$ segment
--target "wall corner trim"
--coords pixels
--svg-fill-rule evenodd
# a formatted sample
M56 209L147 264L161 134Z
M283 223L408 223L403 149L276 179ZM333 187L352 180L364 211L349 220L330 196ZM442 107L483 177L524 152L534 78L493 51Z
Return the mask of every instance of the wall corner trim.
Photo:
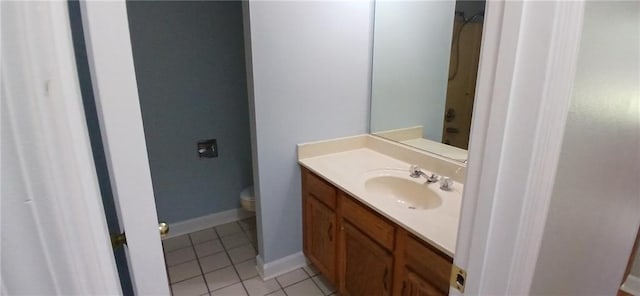
M270 262L265 263L260 255L256 256L257 267L256 267L261 278L265 281L269 280L286 273L301 267L307 265L307 260L302 252L298 252Z
M166 239L213 227L223 224L236 221L253 216L255 213L246 211L240 208L237 208L221 212L211 214L175 223L170 223L170 232L162 239Z

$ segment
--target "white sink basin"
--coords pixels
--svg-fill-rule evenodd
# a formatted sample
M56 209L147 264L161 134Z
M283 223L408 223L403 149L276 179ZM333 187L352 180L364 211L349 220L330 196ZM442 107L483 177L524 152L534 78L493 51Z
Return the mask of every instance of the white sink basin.
M409 209L431 209L436 208L442 205L442 198L436 191L438 184L425 184L425 180L423 177L419 178L411 178L408 171L386 170L380 170L367 173L363 176L364 188L368 193L377 197L391 200L396 203Z

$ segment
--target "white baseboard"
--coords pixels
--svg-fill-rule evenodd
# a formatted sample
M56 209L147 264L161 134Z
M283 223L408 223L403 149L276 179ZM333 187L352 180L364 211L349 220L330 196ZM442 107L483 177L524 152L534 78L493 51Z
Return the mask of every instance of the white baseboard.
M166 239L212 227L223 224L236 221L256 215L255 213L244 210L242 208L238 208L222 212L216 213L170 224L170 232L162 239Z
M257 269L260 276L265 281L276 277L296 269L303 267L307 264L307 260L302 252L298 252L271 262L265 263L260 255L256 256Z
M640 295L640 278L635 276L631 274L629 274L627 278L621 287L621 290L632 295Z

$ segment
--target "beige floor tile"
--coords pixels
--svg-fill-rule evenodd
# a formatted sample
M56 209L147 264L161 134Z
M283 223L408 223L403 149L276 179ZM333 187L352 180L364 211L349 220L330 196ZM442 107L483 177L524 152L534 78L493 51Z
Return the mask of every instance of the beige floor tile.
M247 244L242 246L231 249L227 251L231 259L231 260L234 264L248 260L252 258L255 258L256 254L256 252L254 248L251 244Z
M311 265L304 266L303 268L307 273L310 276L314 276L318 274L319 272L314 266L310 264Z
M193 243L193 244L197 244L203 242L211 240L218 239L217 235L214 229L212 228L209 228L195 232L189 234Z
M257 276L258 274L256 266L256 262L255 257L251 259L234 265L242 281Z
M186 247L191 246L191 242L188 235L183 235L177 237L166 239L162 241L163 247L165 253Z
M204 273L216 270L231 265L228 255L224 252L220 252L212 255L199 258L200 265Z
M237 222L233 222L225 224L215 227L216 231L220 237L221 237L233 234L240 232L242 232L242 228L240 226Z
M324 295L322 291L316 285L311 279L308 279L290 286L284 289L288 296L322 296Z
M255 229L250 230L246 231L246 234L250 241L257 241L257 230Z
M200 268L197 261L191 261L175 265L168 268L168 272L171 283L175 283L180 281L194 277L201 274Z
M199 296L207 293L207 288L204 280L202 276L200 276L188 280L182 281L178 283L171 285L172 295L175 296Z
M255 277L250 279L243 281L243 283L248 292L250 296L262 296L271 293L280 289L279 285L274 278L265 282L259 277Z
M312 278L312 279L322 291L324 295L330 295L338 290L322 275L320 274L313 277Z
M165 258L167 267L168 266L172 266L189 261L196 259L196 257L193 248L190 246L180 249L176 250L166 253Z
M277 291L266 295L269 296L287 296L284 291L285 290L279 290Z
M244 287L243 287L242 283L239 283L211 292L213 296L247 296L247 294Z
M301 268L294 270L283 275L277 277L276 279L280 284L282 287L286 287L301 281L309 278L308 274Z
M231 285L240 282L240 280L237 275L233 267L229 266L224 268L205 274L205 279L210 290L210 291L214 291Z
M250 217L252 218L249 218L238 221L238 223L241 227L242 229L246 231L248 230L255 229L256 227L256 218L254 217Z
M250 288L250 295L263 295L271 293L276 296L286 295L276 279L264 282L258 277L256 266L257 242L256 221L254 216L243 220L225 224L169 239L163 240L163 247L173 295L246 295ZM279 277L281 282L290 285L303 279L304 272L299 270ZM243 284L240 280L245 280L248 284ZM207 285L211 292L207 291Z
M221 238L222 243L227 250L246 244L250 243L249 239L247 237L244 233L245 232L239 232L237 233L228 235Z
M224 249L220 241L218 240L212 240L197 244L194 246L196 254L199 258L217 253L224 251Z

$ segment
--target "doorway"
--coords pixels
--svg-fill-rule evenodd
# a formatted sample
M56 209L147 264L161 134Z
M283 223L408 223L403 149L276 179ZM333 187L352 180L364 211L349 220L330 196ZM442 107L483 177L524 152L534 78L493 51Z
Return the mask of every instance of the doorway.
M252 183L251 137L249 131L249 112L247 92L242 6L240 1L213 1L191 2L152 1L142 2L132 1L126 3L126 7L137 89L144 130L144 136L158 220L168 222L172 230L180 234L211 230L231 220L242 220L244 241L237 238L221 240L225 245L225 252L233 253L239 249L251 249L245 255L255 258L257 251L255 221L254 214L240 209L240 193ZM103 202L111 233L122 233L111 187L107 158L97 111L92 85L85 46L80 2L69 2L69 10L88 126L103 198ZM133 290L124 247L114 249L124 294L132 294ZM177 261L187 258L170 247L164 253L171 284L177 282L171 275ZM193 242L199 257L213 254L217 249L207 241Z
M230 258L234 269L253 264L254 271L257 251L255 219L245 219L239 224L235 222L219 225L220 221L209 219L209 224L191 222L220 213L237 211L240 205L240 192L252 184L251 145L247 91L242 7L240 1L128 1L126 5L137 84L158 220L168 222L175 230L188 231L189 235L165 240L164 245L166 267L172 292L176 295L188 295L205 287L201 294L223 287L229 278L219 275L232 267L224 264L224 258ZM191 245L186 248L173 248L180 238L190 238ZM241 218L253 214L243 212ZM200 271L200 277L190 272Z
M251 145L247 91L242 7L239 1L127 1L127 12L138 91L158 219L173 224L212 214L240 208L239 196L241 191L252 184Z

